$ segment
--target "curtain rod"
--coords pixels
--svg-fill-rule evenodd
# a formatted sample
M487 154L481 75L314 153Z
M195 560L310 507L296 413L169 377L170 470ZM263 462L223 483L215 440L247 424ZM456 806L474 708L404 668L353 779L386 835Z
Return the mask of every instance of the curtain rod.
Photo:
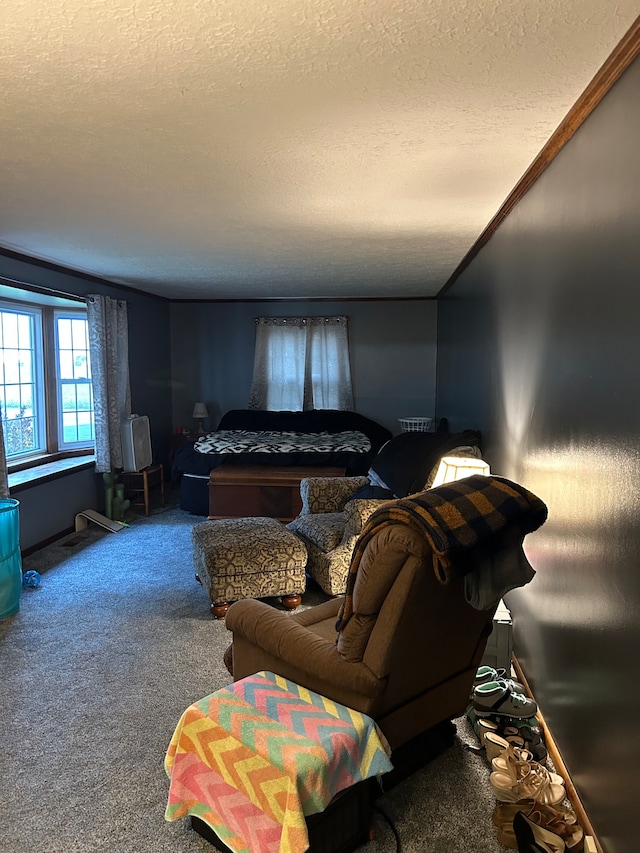
M347 322L348 317L344 315L332 316L327 317L323 316L308 315L302 316L294 315L296 316L277 317L267 316L253 317L256 324L285 324L289 323L293 325L312 323L316 322L330 324Z
M18 287L26 290L44 295L85 303L85 298L75 294L71 294L37 285L8 278L0 275L0 284L5 284L12 287Z

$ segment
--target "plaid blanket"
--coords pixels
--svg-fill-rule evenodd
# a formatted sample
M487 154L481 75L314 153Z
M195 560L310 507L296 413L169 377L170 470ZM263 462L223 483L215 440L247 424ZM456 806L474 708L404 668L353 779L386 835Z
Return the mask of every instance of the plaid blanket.
M384 527L396 524L405 524L416 528L426 539L432 551L434 572L439 581L445 585L451 578L455 567L456 574L464 575L470 572L490 555L506 547L522 542L525 535L541 526L547 518L547 507L538 497L523 487L504 478L475 475L396 501L387 503L370 516L356 543L347 580L346 595L339 614L335 629L342 630L353 613L353 592L360 559L370 539Z

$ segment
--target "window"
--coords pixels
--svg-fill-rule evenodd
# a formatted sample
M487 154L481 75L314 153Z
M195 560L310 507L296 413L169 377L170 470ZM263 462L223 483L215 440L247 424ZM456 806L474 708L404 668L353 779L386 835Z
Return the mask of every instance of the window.
M11 301L0 301L0 398L7 460L10 465L37 459L45 455L62 454L94 447L93 399L86 313L85 309L63 309Z
M249 401L249 408L266 410L353 409L353 404L346 317L299 318L257 318L254 372Z
M56 375L59 448L65 448L92 445L95 439L93 393L91 379L87 320L85 316L72 315L56 311L55 318L57 375Z

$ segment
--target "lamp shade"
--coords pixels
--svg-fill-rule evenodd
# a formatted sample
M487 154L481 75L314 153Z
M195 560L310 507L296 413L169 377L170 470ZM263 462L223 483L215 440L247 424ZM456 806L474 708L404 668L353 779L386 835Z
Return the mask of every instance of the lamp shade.
M196 419L208 418L209 415L207 407L204 402L196 402L194 406L192 417Z
M441 459L440 464L432 485L432 488L477 474L488 476L490 473L490 466L483 460L472 457L462 457L446 456Z

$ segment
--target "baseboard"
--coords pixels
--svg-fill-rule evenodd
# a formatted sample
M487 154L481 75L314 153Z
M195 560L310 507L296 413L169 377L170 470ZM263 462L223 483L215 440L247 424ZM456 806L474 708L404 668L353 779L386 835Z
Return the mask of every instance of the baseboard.
M555 769L564 779L567 797L584 831L585 836L584 849L585 853L591 848L594 852L603 853L603 849L597 837L576 789L572 781L568 770L542 712L538 706L537 716L544 738L547 751ZM512 662L516 675L516 679L525 686L528 696L535 699L517 657L513 654Z
M71 533L75 532L75 528L72 526L61 531L33 545L21 550L22 557L28 556L50 545Z

